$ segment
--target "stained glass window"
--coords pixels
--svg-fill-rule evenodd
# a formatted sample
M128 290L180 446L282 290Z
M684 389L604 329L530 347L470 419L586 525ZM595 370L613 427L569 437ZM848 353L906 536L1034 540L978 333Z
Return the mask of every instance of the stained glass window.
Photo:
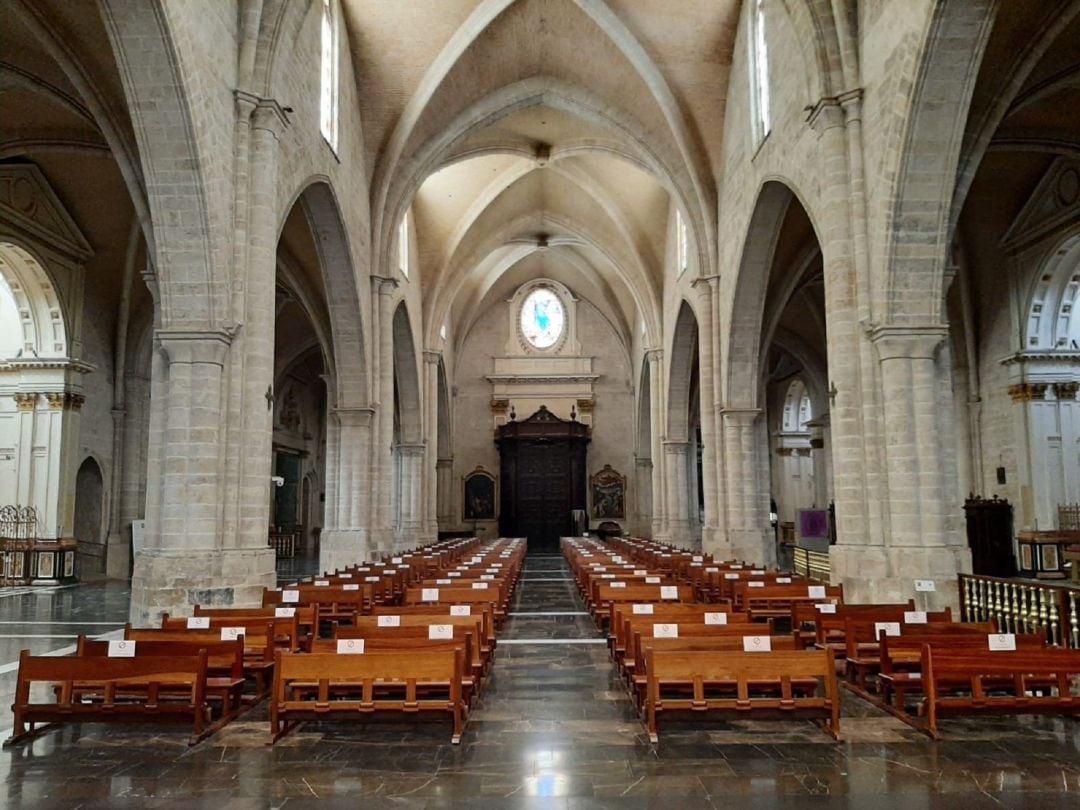
M522 333L531 346L537 349L548 349L555 345L562 335L565 326L566 314L562 301L550 289L538 288L530 293L525 299L521 307L520 322Z

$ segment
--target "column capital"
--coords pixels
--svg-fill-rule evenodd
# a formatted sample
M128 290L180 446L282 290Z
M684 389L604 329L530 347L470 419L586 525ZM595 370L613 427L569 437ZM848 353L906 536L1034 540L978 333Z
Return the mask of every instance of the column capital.
M226 355L234 337L234 333L222 330L190 331L159 329L155 331L155 337L171 363L203 363L223 366Z
M691 286L698 294L700 298L707 301L715 289L712 283L715 280L719 280L719 275L714 274L712 275L703 275L696 278L691 282Z
M839 101L836 97L823 97L815 103L807 118L807 122L811 129L819 133L831 128L841 127L845 125L843 110Z
M897 325L877 326L870 331L870 340L876 346L881 361L897 359L932 359L948 335L948 326L938 324L924 324L922 325Z
M672 454L686 454L688 451L690 443L686 440L674 440L664 439L662 443L665 453Z
M370 277L373 293L383 296L388 296L392 295L399 285L398 280L394 278L373 275Z
M437 365L442 359L442 351L423 350L422 354L424 362L431 365Z
M337 419L339 424L344 427L363 427L370 426L374 417L375 409L370 407L357 407L353 408L333 408L330 412L333 417Z
M1008 393L1013 402L1019 403L1044 400L1049 386L1047 383L1035 383L1025 382L1008 386Z
M661 361L663 353L662 349L658 348L650 348L644 350L643 355L645 360L649 362L658 363Z
M1070 400L1075 400L1078 390L1080 390L1080 382L1071 381L1059 382L1053 384L1056 398L1060 401Z
M398 443L393 447L400 455L414 457L420 457L424 455L426 448L426 443L422 442L416 443Z
M252 114L251 122L252 128L264 130L278 138L288 125L289 121L284 109L275 99L259 98L255 104Z

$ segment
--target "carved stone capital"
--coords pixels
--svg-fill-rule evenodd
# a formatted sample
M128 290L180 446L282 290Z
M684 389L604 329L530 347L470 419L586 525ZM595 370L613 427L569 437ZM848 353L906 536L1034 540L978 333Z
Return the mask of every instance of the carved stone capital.
M31 411L35 410L38 402L39 394L28 392L17 392L13 394L13 398L19 411Z
M879 357L883 361L899 359L932 359L946 338L948 331L947 326L935 324L906 326L879 326L871 331L871 340L877 348Z
M1049 385L1045 383L1019 383L1008 386L1008 394L1012 400L1019 403L1044 400Z
M50 408L57 410L71 410L76 411L80 410L86 398L82 395L68 392L52 392L45 395Z
M1076 382L1063 382L1054 384L1054 390L1056 398L1060 401L1070 401L1075 400L1078 390L1080 390L1080 383Z

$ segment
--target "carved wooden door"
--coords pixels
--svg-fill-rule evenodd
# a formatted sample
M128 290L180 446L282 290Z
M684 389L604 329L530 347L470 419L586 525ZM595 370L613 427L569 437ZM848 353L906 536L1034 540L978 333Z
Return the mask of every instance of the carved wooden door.
M517 501L517 535L528 537L529 549L539 551L557 551L559 537L571 533L570 515L572 507L570 484L570 448L566 442L543 440L521 442L518 447L518 479L516 483Z

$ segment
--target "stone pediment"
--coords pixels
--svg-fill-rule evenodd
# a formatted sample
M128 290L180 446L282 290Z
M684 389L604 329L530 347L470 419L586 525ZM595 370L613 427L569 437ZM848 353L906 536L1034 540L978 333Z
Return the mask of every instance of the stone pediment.
M56 195L40 170L32 164L2 164L0 168L0 218L19 231L59 252L83 263L93 256L93 249Z
M1080 161L1060 157L1052 165L1040 181L1033 194L1003 238L1002 243L1007 251L1019 250L1039 241L1052 233L1061 226L1080 217Z

